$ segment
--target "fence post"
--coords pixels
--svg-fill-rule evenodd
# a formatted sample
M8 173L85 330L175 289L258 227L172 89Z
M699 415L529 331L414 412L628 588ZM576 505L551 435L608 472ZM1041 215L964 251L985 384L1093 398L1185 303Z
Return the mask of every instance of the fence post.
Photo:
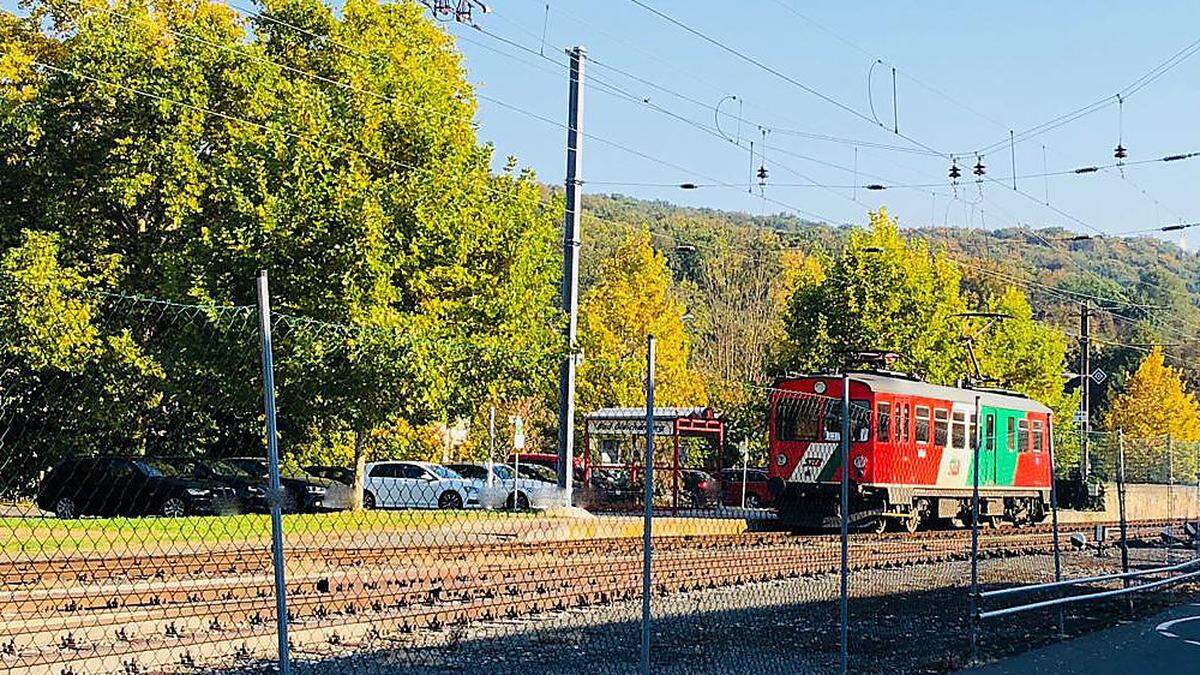
M980 396L975 395L974 412L977 423L977 428L973 444L973 452L971 524L971 589L970 593L971 633L971 663L976 663L978 655L979 611L978 555L979 549L979 498L980 448L986 425L982 416Z
M642 675L650 675L651 597L651 578L653 502L654 429L655 346L655 336L649 335L647 341L646 414L646 449L644 457L645 473L643 540L643 569L642 598L641 671Z
M270 508L272 535L272 551L276 599L279 672L283 675L291 675L288 632L288 616L286 592L281 508L282 498L277 440L275 389L273 375L273 359L271 329L271 315L267 272L263 269L259 274L257 286L262 349L263 393L266 419L270 493Z
M1172 434L1167 433L1165 439L1167 448L1167 481L1168 503L1168 528L1173 535L1175 531L1174 514L1175 516L1174 508L1175 504L1174 493L1173 440ZM1168 565L1173 561L1172 545L1167 545L1165 558Z
M1061 559L1061 551L1059 527L1058 500L1056 473L1056 450L1055 437L1052 426L1050 431L1048 443L1050 469L1050 502L1052 525L1054 572L1054 582L1062 582ZM1065 637L1065 623L1064 610L1060 607L1058 611L1058 635L1060 639Z
M1121 555L1122 559L1122 573L1129 573L1129 567L1126 506L1126 489L1124 435L1122 429L1117 429L1118 448L1117 459L1117 482ZM1127 595L1127 608L1131 613L1133 609L1133 602L1132 595ZM1129 578L1124 578L1122 587L1129 588Z
M842 414L841 435L840 525L841 551L840 576L840 662L842 675L847 675L849 666L848 645L848 592L849 570L848 547L849 508L850 424L850 376L843 373L841 409Z

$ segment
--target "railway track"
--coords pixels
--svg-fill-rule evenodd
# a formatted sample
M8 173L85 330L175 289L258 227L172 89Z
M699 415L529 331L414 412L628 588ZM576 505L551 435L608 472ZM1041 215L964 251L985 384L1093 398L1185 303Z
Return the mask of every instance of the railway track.
M261 551L225 551L196 556L148 556L91 560L61 559L0 566L8 594L0 602L0 673L40 673L63 675L104 672L133 673L223 665L270 654L275 640L275 604L270 555ZM632 539L382 549L288 549L289 632L294 643L332 649L350 643L362 645L381 639L381 626L401 635L571 608L605 604L637 597L641 587L641 541ZM652 574L655 592L661 594L837 572L841 560L838 537L759 533L747 535L673 537L656 540ZM950 531L905 535L860 535L851 540L850 561L854 569L893 567L967 558L970 533ZM1004 556L1049 552L1053 542L1048 526L983 532L980 542L983 555ZM1166 522L1138 523L1130 536L1155 538ZM1091 526L1063 527L1064 534L1091 531Z

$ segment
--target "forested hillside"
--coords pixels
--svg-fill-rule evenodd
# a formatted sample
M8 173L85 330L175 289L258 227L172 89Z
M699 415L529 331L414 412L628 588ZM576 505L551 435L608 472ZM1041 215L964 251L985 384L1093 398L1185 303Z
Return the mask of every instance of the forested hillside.
M1093 364L1109 376L1102 384L1093 386L1095 416L1105 408L1110 389L1119 386L1156 345L1162 345L1167 364L1178 370L1193 391L1200 382L1195 338L1200 327L1200 258L1170 242L1149 236L1080 238L1080 233L1058 228L1035 230L1016 228L989 230L936 227L901 229L902 235L911 242L922 241L957 264L966 310L982 310L1012 286L1025 294L1035 318L1058 329L1066 340L1065 369L1076 369L1082 301L1092 305ZM652 245L663 253L671 268L675 290L693 317L690 333L697 342L692 362L716 383L746 380L766 384L782 363L771 350L784 329L782 304L771 321L763 315L794 291L796 277L817 274L839 255L855 228L811 223L786 215L764 216L676 206L615 195L588 195L585 200L584 284L591 284L600 264L630 229L650 231ZM733 366L722 356L731 348L736 354Z

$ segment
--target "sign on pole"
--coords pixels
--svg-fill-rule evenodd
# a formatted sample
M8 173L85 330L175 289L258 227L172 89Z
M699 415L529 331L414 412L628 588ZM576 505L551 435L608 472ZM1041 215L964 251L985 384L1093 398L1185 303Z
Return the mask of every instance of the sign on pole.
M514 429L513 444L514 449L519 450L523 450L525 446L525 437L523 431L523 419L519 416L515 416L511 418Z

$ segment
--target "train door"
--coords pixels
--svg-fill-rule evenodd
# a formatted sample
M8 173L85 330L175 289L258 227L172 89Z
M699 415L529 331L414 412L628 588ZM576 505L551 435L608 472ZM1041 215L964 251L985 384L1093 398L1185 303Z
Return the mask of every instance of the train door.
M1018 452L1019 421L1025 419L1025 413L1011 410L997 409L997 418L998 440L995 466L994 485L1013 486L1017 466Z
M982 412L984 418L983 443L979 453L979 485L994 485L996 481L997 454L1000 441L998 437L997 408L983 407ZM973 481L973 476L967 480Z

